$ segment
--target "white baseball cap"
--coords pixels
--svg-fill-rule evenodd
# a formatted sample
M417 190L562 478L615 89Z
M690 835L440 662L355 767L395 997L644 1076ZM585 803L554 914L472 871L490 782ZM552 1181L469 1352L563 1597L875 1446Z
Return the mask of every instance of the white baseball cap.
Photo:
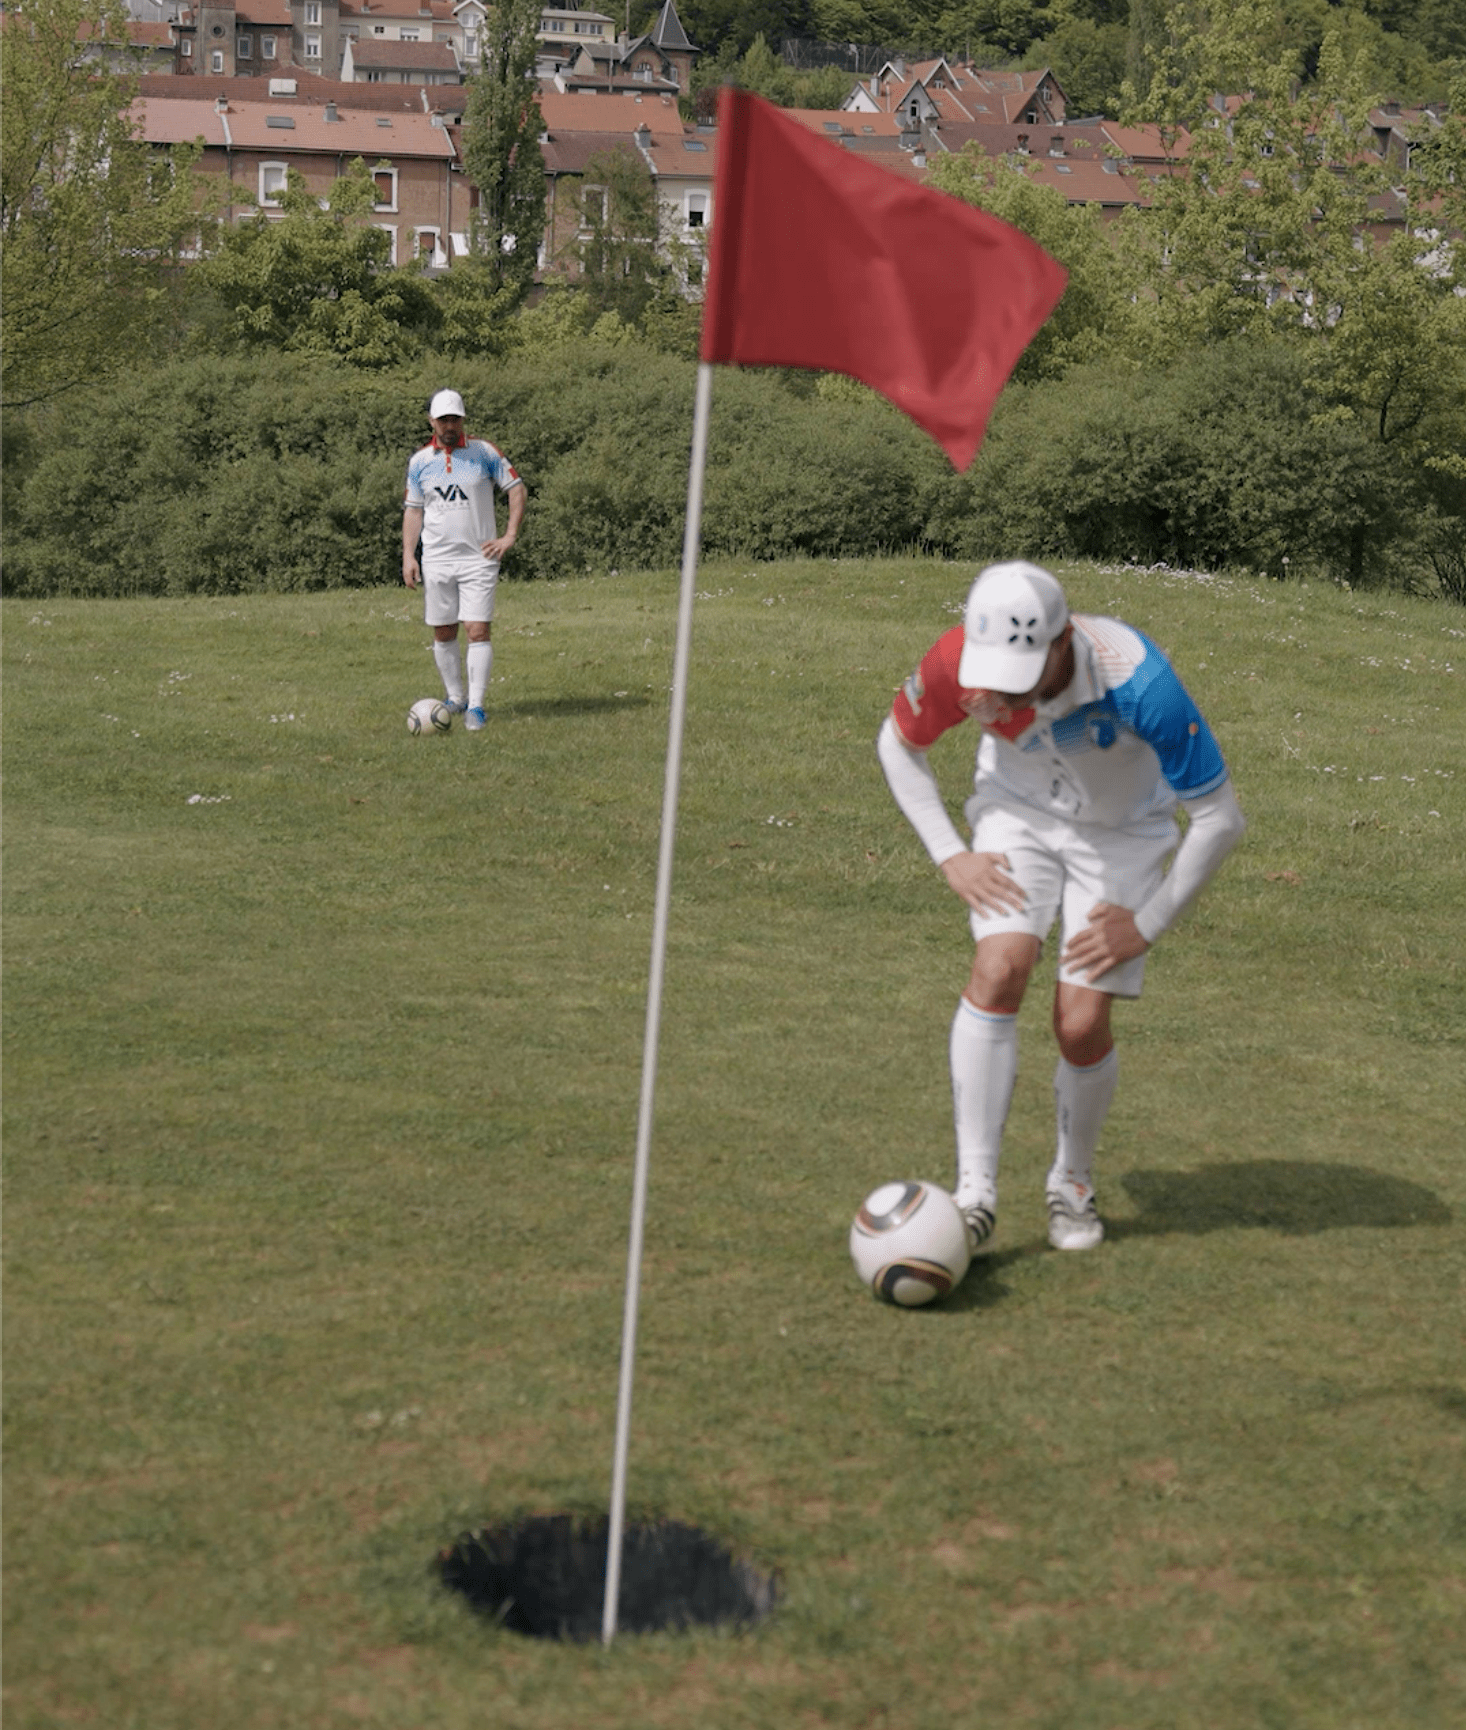
M965 611L965 641L959 665L958 682L963 687L1018 695L1030 691L1040 681L1050 645L1062 632L1070 614L1060 583L1046 570L1028 561L1019 560L992 565L981 571L970 592Z
M451 390L441 390L435 394L431 400L428 411L430 419L452 416L464 417L465 413L463 399L458 392Z

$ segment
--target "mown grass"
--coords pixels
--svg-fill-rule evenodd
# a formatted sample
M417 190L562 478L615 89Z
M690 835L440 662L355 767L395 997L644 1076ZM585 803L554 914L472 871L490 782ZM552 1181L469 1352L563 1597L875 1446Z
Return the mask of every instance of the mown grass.
M871 746L892 691L961 601L966 569L891 561L705 569L701 576L657 1115L631 1474L633 1511L694 1521L783 1576L782 1608L757 1633L623 1639L611 1652L536 1644L485 1626L433 1583L432 1556L462 1530L524 1512L606 1506L676 579L664 573L506 590L488 731L415 741L401 717L435 683L421 625L393 591L159 603L6 604L6 1723L28 1727L623 1726L1443 1726L1460 1710L1465 1575L1461 929L1463 634L1459 609L1310 588L1076 567L1062 572L1078 607L1122 613L1165 645L1221 736L1250 818L1249 835L1193 918L1156 950L1144 999L1121 1013L1122 1081L1099 1166L1110 1241L1090 1257L1046 1250L1041 1189L1051 1136L1046 988L1027 1003L996 1250L945 1307L896 1313L860 1292L844 1254L849 1214L876 1181L950 1171L945 1030L967 966L965 921L888 800ZM971 743L953 736L934 755L956 804Z

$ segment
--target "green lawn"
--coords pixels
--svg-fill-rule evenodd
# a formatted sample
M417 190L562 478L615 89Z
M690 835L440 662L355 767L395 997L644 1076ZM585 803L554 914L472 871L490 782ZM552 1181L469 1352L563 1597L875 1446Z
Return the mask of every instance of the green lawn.
M946 1031L969 962L965 918L888 799L872 744L894 688L959 609L971 571L917 560L708 567L700 574L630 1470L633 1512L695 1522L783 1578L782 1606L755 1634L626 1638L609 1652L533 1642L486 1626L434 1583L432 1558L461 1531L522 1513L606 1507L676 586L668 573L504 589L488 730L411 739L405 708L438 688L416 604L394 591L168 602L5 604L6 1730L243 1730L1036 1725L1066 1730L1447 1726L1466 1696L1466 1375L1463 1342L1466 612L1422 601L1162 573L1062 569L1077 608L1121 613L1165 646L1219 734L1251 829L1194 916L1156 948L1144 999L1118 1013L1123 1076L1096 1173L1110 1240L1091 1256L1047 1250L1042 1190L1052 1140L1047 977L1026 1006L996 1248L943 1307L884 1309L855 1283L844 1236L862 1194L889 1177L951 1177ZM932 755L956 806L970 770L971 738L950 735Z

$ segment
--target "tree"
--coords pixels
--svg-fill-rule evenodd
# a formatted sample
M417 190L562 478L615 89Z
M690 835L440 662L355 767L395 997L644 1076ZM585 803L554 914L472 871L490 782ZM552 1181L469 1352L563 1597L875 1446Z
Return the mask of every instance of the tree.
M3 403L12 409L54 398L133 360L153 333L184 245L200 231L196 149L156 153L141 140L129 112L136 81L108 69L97 56L98 43L126 44L126 13L117 0L25 0L4 14L3 108L0 112L0 266L4 274Z
M661 244L659 208L655 184L649 169L631 147L617 147L595 154L588 163L579 191L580 234L573 246L580 262L583 289L595 314L614 312L627 324L638 324L654 298L667 286L671 271Z
M214 255L194 267L195 279L226 309L228 334L241 343L298 352L328 354L360 366L386 366L402 360L440 316L425 278L416 264L399 269L388 267L391 237L369 221L377 194L373 178L360 157L332 185L329 206L323 207L300 173L292 169L278 198L279 214L263 212L225 231Z
M541 11L539 0L499 0L485 20L481 69L469 79L463 122L464 165L481 199L472 221L472 248L486 270L490 290L509 289L514 301L521 300L533 282L545 226L546 182L539 140L543 127L533 76Z

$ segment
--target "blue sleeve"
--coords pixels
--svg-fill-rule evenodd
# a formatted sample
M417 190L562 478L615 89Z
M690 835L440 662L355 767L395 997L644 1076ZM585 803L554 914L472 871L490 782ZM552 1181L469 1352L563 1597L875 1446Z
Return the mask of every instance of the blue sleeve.
M1216 790L1227 779L1228 771L1215 738L1191 696L1159 648L1140 632L1146 647L1145 659L1126 682L1108 693L1117 713L1127 726L1155 750L1166 782L1180 799L1196 799Z

